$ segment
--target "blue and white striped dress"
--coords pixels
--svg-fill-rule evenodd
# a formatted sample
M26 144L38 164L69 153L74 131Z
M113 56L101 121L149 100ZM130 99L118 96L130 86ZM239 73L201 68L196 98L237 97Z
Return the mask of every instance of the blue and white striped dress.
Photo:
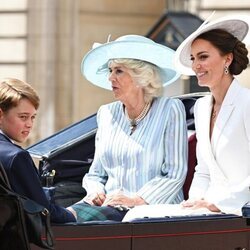
M83 186L86 190L88 195L99 192L104 192L108 194L115 192L121 188L127 196L132 196L136 194L141 197L149 204L172 203L178 203L183 200L182 186L185 180L187 169L187 131L184 106L180 100L166 97L155 98L149 111L145 118L138 124L133 134L130 136L130 124L124 113L123 105L120 101L101 106L98 112L97 117L98 128L96 136L96 147L95 156L89 172L83 179Z

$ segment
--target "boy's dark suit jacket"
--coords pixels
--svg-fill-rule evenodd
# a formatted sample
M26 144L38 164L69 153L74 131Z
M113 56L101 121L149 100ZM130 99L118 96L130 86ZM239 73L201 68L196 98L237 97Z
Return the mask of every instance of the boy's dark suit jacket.
M48 201L41 185L37 169L31 157L27 151L16 145L11 142L7 137L0 133L0 160L6 172L9 179L10 184L13 190L17 193L25 196L33 200L47 208L51 214L51 221L58 223L71 222L75 221L74 217L69 211L64 208L51 203Z

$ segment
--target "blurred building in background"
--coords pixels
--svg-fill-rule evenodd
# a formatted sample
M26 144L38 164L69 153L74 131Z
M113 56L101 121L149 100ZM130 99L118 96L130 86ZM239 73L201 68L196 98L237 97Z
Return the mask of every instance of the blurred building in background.
M214 18L228 14L250 14L250 0L223 0L219 1L213 0L136 0L22 0L0 0L0 78L7 77L14 77L28 82L37 90L41 98L41 104L36 124L28 144L33 143L52 134L68 125L96 112L100 105L113 101L112 92L98 88L88 82L80 73L80 65L82 58L91 47L94 42L106 42L108 35L111 34L111 41L124 34L135 34L146 35L167 12L189 12L204 20L215 10ZM184 76L174 85L165 88L165 95L177 95L190 92L192 88L192 81ZM241 76L242 82L246 82L250 75L249 69Z

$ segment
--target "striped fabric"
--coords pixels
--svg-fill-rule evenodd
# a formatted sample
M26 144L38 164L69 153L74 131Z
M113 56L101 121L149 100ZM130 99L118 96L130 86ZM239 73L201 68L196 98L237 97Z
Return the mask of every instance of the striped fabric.
M104 105L99 109L97 117L98 127L96 138L96 150L94 160L88 174L86 174L83 180L83 186L87 191L88 195L99 192L112 193L122 189L125 195L132 196L136 194L141 197L149 204L170 203L178 203L183 200L182 186L185 180L187 169L187 132L184 106L180 100L164 97L159 97L154 100L151 108L145 118L138 124L136 129L132 135L130 135L130 125L128 120L124 113L124 109L121 102L116 102Z

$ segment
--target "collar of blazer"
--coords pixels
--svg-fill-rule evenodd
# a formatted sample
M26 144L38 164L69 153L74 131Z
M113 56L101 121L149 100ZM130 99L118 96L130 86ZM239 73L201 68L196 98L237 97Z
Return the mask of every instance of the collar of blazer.
M212 141L210 143L210 135L209 137L210 129L210 118L212 110L212 104L213 100L212 96L207 96L201 99L199 103L198 102L199 107L197 111L197 128L199 131L199 150L205 158L204 160L209 163L208 165L212 164L213 166L217 165L216 159L214 153L218 144L219 140L228 121L233 111L235 106L235 102L239 96L240 85L238 84L237 80L234 80L229 88L221 107L220 111L215 124L212 137ZM212 168L217 170L222 173L216 177L221 179L221 181L226 182L227 178L218 166L217 168Z
M14 143L14 141L13 141L0 130L0 141L7 141L11 143L20 148L22 148L22 147Z
M234 109L235 105L235 100L237 100L238 96L238 94L240 87L237 81L238 80L233 80L233 81L228 90L224 99L214 127L213 133L211 141L212 141L213 148L215 151L217 146L221 135L223 134L223 131L228 122L229 119ZM210 105L212 105L211 102Z
M8 136L6 136L0 129L0 140L5 140L6 141L7 140L11 142L12 142Z

